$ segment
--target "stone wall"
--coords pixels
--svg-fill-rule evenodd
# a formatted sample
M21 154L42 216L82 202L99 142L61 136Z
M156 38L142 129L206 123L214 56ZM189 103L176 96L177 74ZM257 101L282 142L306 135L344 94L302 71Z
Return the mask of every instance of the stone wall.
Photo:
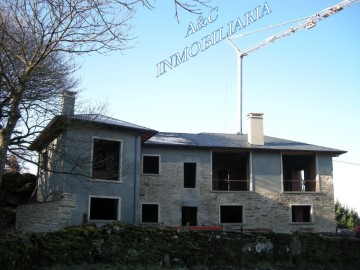
M63 193L57 200L39 203L18 206L16 216L16 230L21 231L44 232L50 232L58 230L66 226L71 225L72 211L77 206L76 199L76 194Z
M323 174L319 176L319 180L321 188L321 192L291 193L285 193L281 192L281 184L278 188L278 192L264 192L250 191L226 192L228 191L212 191L211 182L211 163L197 163L196 188L190 189L183 187L183 162L161 162L161 175L142 175L140 197L141 203L159 203L159 223L166 225L181 225L182 206L192 206L198 208L197 217L197 225L202 226L220 225L220 205L243 205L243 223L226 226L230 229L259 230L265 229L278 233L291 233L296 231L317 232L335 232L336 225L335 221L334 198L332 176L328 174ZM291 205L311 205L312 209L312 213L311 222L303 223L293 223L291 220ZM162 161L167 159L162 156Z
M290 269L294 270L307 269L329 270L342 269L360 269L360 243L359 239L331 234L326 235L305 233L285 234L266 234L217 231L219 232L179 230L149 226L135 226L122 223L114 223L99 227L86 225L67 228L53 233L41 234L37 233L17 234L5 234L0 236L0 264L2 270L30 269L214 269L266 269L281 270Z

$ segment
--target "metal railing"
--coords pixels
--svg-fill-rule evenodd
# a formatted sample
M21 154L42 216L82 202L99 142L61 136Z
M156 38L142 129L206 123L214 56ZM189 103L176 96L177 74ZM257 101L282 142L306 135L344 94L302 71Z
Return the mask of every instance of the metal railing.
M285 192L316 192L317 190L317 184L316 180L283 180L283 187Z
M249 181L247 180L241 180L213 179L212 184L212 190L215 191L248 191L249 189Z

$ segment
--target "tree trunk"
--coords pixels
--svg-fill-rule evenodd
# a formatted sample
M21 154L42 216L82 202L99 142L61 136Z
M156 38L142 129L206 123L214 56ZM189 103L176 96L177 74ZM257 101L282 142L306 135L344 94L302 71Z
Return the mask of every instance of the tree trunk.
M1 129L0 132L0 187L1 189L2 179L4 172L5 167L6 159L8 144L6 143L5 134L5 129Z
M5 128L1 128L0 131L0 188L1 188L3 173L4 175L5 166L7 158L7 153L11 137L13 133L17 123L21 116L19 109L19 106L23 91L19 91L19 92L18 96L14 98L11 107L10 115L9 115L7 123Z

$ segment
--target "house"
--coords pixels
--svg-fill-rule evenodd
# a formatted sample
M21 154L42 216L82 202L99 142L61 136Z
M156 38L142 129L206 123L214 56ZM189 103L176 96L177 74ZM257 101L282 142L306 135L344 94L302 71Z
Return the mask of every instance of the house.
M170 226L221 226L228 230L263 230L281 233L291 233L297 231L320 232L335 232L334 192L332 174L332 157L342 155L345 151L265 136L263 132L263 115L258 113L248 114L249 134L225 134L203 133L195 134L162 132L100 115L74 115L74 94L70 92L63 95L63 114L55 117L33 143L31 148L39 152L39 165L37 196L39 203L21 206L17 212L17 230L49 231L86 222L102 223L117 220L129 223Z

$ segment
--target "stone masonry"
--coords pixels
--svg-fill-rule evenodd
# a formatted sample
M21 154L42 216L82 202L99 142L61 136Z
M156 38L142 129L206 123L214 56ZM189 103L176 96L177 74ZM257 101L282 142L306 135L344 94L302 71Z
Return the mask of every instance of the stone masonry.
M212 187L211 164L206 163L197 163L196 188L193 189L183 188L183 163L171 162L163 162L161 165L161 175L142 175L141 182L140 199L142 203L159 203L159 223L168 226L176 226L181 225L181 210L182 206L193 206L198 208L197 217L198 226L205 226L220 225L220 205L243 205L243 223L232 226L226 226L225 229L229 229L260 230L264 229L273 231L277 233L289 233L297 231L318 232L335 232L335 219L333 185L331 175L320 175L319 178L321 192L305 192L291 193L281 192L281 186L278 187L279 193L267 192L259 193L255 191L239 191L235 192L221 191L212 191ZM311 222L303 223L291 223L291 205L312 205Z
M59 200L18 206L17 210L16 219L16 229L19 231L46 232L50 232L58 230L66 226L71 225L71 218L72 210L77 206L76 199L76 195L74 194L64 193Z

